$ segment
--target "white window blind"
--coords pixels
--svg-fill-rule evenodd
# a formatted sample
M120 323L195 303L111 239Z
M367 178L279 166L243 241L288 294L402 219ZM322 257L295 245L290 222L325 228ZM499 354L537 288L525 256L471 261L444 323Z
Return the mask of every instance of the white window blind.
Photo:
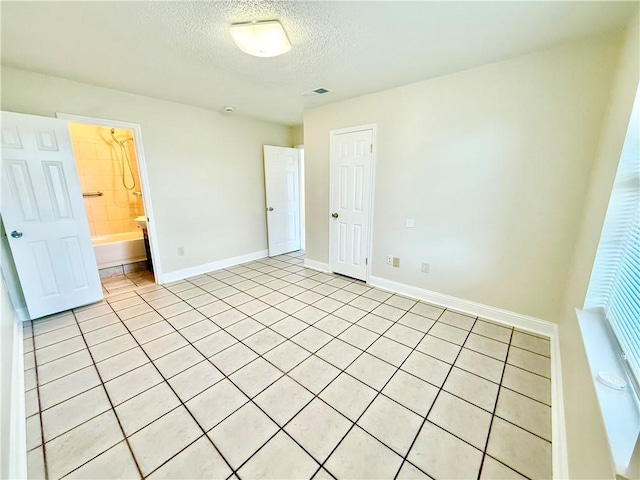
M636 380L640 381L640 100L639 89L637 93L610 199L585 303L585 308L602 308L614 332L627 359L630 368Z

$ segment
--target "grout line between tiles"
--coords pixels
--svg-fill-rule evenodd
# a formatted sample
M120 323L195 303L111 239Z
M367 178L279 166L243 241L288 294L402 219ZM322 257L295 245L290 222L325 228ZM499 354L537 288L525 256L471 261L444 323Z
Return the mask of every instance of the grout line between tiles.
M33 323L32 321L30 327L32 331L34 348L33 352L34 358L34 366L35 374L36 390L38 402L38 406L39 410L37 414L39 418L39 422L41 439L41 443L45 476L45 480L49 479L48 465L47 460L47 452L45 446L44 429L42 417L42 406L40 396L40 392L39 375L37 362L35 338L33 327Z

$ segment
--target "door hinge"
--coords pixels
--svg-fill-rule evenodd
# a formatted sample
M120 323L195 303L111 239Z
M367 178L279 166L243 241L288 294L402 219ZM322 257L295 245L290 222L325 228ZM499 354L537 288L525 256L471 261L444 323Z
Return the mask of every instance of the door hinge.
M370 153L374 152L373 151L373 146L374 145L370 144Z
M368 265L368 258L365 258L365 265Z

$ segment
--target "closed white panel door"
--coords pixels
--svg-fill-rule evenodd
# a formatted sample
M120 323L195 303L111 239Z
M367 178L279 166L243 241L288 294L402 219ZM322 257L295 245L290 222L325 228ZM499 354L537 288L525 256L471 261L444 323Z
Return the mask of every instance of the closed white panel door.
M264 146L264 159L265 181L267 212L268 240L269 256L274 256L301 249L299 154L299 149L273 146Z
M6 112L2 112L1 140L2 144L2 178L1 211L7 235L30 317L37 318L101 300L103 295L69 136L66 120Z
M331 140L330 189L330 248L331 268L333 272L362 280L367 279L369 237L370 233L370 216L372 180L372 152L373 130L363 130L350 133L333 134Z

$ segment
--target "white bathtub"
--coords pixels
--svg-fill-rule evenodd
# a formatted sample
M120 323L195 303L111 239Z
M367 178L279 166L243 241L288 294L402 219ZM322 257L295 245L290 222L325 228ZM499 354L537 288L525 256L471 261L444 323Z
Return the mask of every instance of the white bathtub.
M114 234L96 237L92 237L92 241L99 269L128 264L145 260L146 256L142 232L141 229L133 232Z

